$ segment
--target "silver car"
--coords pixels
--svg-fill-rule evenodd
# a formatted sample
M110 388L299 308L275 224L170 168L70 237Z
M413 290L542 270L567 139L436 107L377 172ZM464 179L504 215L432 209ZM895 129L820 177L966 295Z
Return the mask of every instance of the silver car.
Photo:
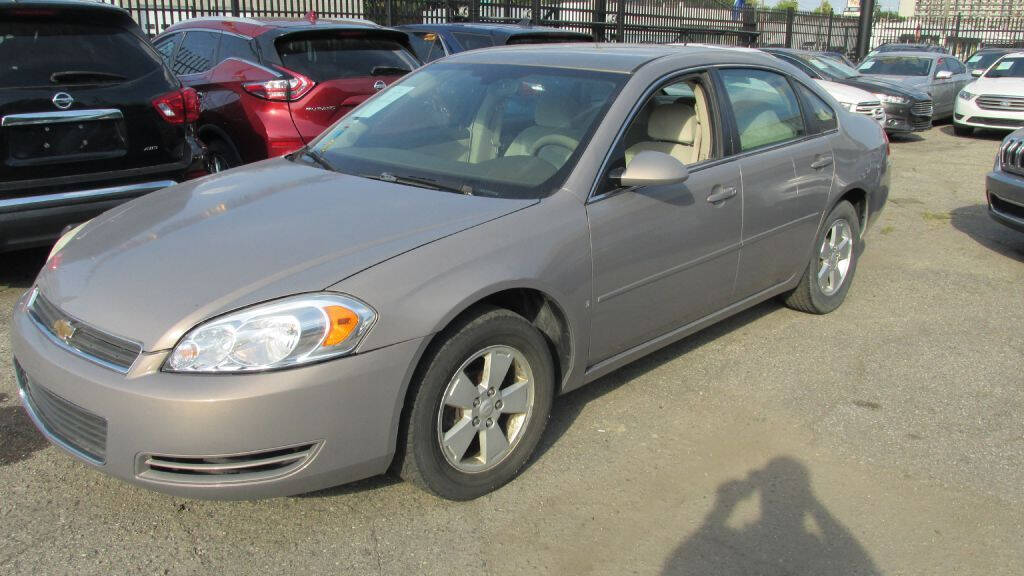
M556 397L763 300L779 297L795 309L824 314L841 305L854 277L864 232L881 211L888 195L888 147L877 121L847 112L798 70L766 54L696 47L565 45L474 50L430 64L371 98L301 151L163 190L117 208L66 234L13 314L12 347L24 406L48 439L104 472L147 488L194 497L247 498L308 492L392 470L440 496L459 500L478 497L510 481L526 464L541 437Z
M953 56L944 53L916 52L881 52L866 58L858 68L859 73L896 83L906 88L918 90L928 93L932 99L934 108L933 119L952 118L957 95L963 87L972 80L965 65Z

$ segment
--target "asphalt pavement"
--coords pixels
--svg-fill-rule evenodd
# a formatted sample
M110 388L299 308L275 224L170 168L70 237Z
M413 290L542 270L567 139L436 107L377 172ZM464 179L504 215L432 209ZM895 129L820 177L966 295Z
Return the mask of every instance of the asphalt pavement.
M999 145L999 134L957 139L948 125L894 144L895 171L891 201L871 233L846 304L828 316L811 316L767 302L559 399L540 450L522 476L498 492L464 504L440 500L392 478L382 477L306 496L246 502L196 501L152 493L105 476L46 443L24 415L16 392L7 333L11 308L45 258L45 252L0 256L0 574L682 574L687 575L1022 574L1024 561L1024 235L998 226L984 213L984 178Z

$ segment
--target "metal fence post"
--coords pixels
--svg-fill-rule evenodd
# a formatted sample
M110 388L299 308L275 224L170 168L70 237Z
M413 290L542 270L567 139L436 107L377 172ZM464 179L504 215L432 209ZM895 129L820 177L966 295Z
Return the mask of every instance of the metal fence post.
M616 41L620 43L624 42L625 24L625 0L617 0L617 4Z
M791 8L787 8L786 11L785 40L786 47L791 48L793 47L793 38L794 10Z
M826 37L825 50L827 51L831 50L832 42L833 17L833 13L829 12L828 17L827 32Z
M240 0L231 0L231 15L237 18L240 14Z
M757 45L758 41L758 10L751 7L745 7L742 16L742 28L744 32L747 47L753 47Z
M532 0L531 5L531 24L536 25L540 23L540 15L541 7L540 0Z
M961 13L958 12L955 17L954 22L954 27L950 38L947 39L947 46L952 43L951 53L959 55L959 42L958 42L961 25Z
M390 26L394 26L394 22L393 9L394 0L386 0L386 25L390 27Z
M469 0L469 12L468 17L470 22L478 22L480 19L480 0Z
M872 29L875 0L863 0L861 4L861 11L858 23L858 30L856 54L858 60L862 60L870 49L870 38Z
M605 42L605 25L607 21L607 0L595 0L594 9L592 16L592 33L595 39L599 42Z

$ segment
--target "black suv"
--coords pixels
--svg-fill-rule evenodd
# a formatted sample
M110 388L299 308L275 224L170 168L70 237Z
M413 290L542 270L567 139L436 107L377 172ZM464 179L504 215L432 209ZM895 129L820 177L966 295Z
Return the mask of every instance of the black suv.
M52 243L66 225L83 222L126 200L205 173L203 147L194 136L192 124L199 114L199 99L193 90L183 88L125 10L96 2L22 0L14 3L0 2L0 252Z

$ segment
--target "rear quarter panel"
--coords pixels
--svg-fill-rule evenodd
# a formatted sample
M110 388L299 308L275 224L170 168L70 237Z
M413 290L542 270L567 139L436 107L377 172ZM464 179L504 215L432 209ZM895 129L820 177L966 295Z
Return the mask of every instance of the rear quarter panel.
M873 224L888 198L891 167L887 151L887 141L881 127L871 118L839 110L841 129L832 142L835 159L835 179L830 200L830 209L843 195L852 190L862 190L866 193L868 217L867 222L860 223L864 231Z

